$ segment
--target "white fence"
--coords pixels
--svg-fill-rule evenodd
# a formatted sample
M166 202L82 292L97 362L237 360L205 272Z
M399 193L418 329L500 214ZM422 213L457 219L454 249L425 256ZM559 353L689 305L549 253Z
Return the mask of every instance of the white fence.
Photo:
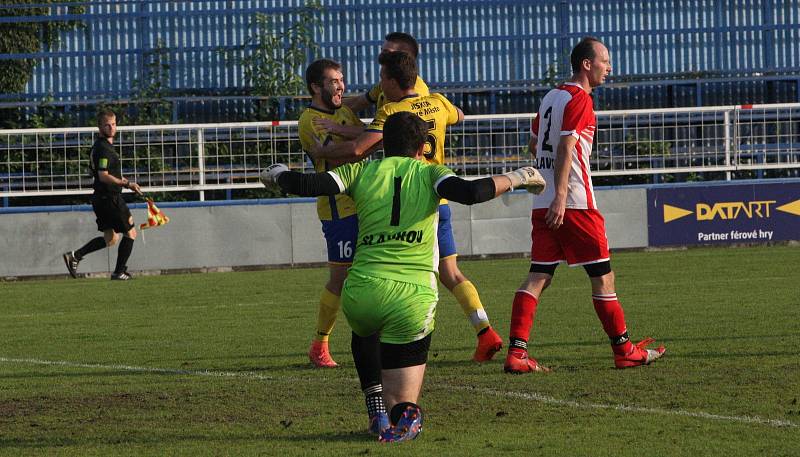
M615 176L674 173L724 172L729 180L733 171L800 168L800 104L783 104L597 112L598 128L590 165L595 176ZM298 170L311 171L312 167L300 146L296 121L250 123L184 125L120 126L114 144L121 156L124 176L143 185L145 191L199 191L202 200L205 190L257 188L259 170L272 163L283 162ZM78 194L91 193L89 151L97 133L97 128L68 128L60 129L0 130L0 197ZM531 114L468 116L463 123L449 129L446 147L446 163L461 176L481 176L531 164L527 148Z

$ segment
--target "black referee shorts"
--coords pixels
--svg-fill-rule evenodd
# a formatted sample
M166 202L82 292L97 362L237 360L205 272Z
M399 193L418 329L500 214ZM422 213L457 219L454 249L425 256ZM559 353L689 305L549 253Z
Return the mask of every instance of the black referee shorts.
M118 233L126 233L135 226L131 222L131 213L126 203L120 194L109 194L105 195L94 195L92 199L92 206L97 218L96 220L99 231L105 231L111 229Z

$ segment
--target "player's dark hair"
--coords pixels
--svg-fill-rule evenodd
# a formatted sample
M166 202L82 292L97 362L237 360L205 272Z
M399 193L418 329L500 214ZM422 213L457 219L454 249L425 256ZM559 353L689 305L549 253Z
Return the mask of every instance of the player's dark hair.
M398 42L405 44L413 50L413 57L416 59L419 53L419 45L416 39L411 35L407 33L401 32L390 32L385 37L385 41Z
M574 74L580 73L582 66L582 62L586 59L593 60L596 56L594 48L594 43L598 43L603 44L600 40L594 37L588 36L582 38L580 42L571 50L570 60L571 66Z
M323 84L325 72L329 69L340 70L341 66L338 62L328 59L318 59L310 64L307 68L305 74L305 79L310 96L314 94L311 85L316 84L321 86Z
M96 120L99 127L103 122L105 120L112 117L116 117L116 115L111 109L105 108L101 108L97 113Z
M418 75L416 61L412 56L404 52L389 52L387 53L381 53L379 57L379 63L385 67L385 71L388 77L396 81L401 89L404 90L414 87Z
M428 132L428 124L413 112L403 111L389 115L384 124L383 131L383 145L385 156L404 156L413 157L416 153L424 144L426 140Z

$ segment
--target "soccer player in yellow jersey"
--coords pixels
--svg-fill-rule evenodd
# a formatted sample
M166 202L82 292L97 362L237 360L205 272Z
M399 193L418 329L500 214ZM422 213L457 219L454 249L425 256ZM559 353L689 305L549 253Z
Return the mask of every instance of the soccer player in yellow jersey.
M380 82L378 82L368 91L358 96L345 98L342 103L349 107L353 112L358 113L366 109L370 106L374 104L378 112L388 101L382 90ZM409 34L401 32L392 32L387 34L381 48L381 54L392 52L405 52L417 59L419 52L419 45L415 38ZM319 119L315 121L316 125L333 133L351 133L340 125L329 121L326 119ZM417 74L413 89L415 94L422 96L430 94L428 86L422 78Z
M415 38L409 34L401 32L391 32L385 36L385 40L381 49L381 54L392 52L404 52L410 55L416 60L419 53L419 45ZM380 81L367 92L357 97L348 98L344 100L345 104L357 113L372 104L376 105L378 111L382 106L388 102L382 90ZM419 95L429 95L429 88L421 77L418 74L414 83L414 92Z
M414 83L417 79L416 61L410 54L403 52L381 53L379 60L381 67L381 88L389 102L379 109L372 123L355 139L325 146L318 148L317 155L331 159L351 162L359 160L369 153L383 138L383 124L389 115L404 111L413 112L425 121L429 128L425 146L425 158L427 162L441 165L444 161L444 143L446 127L463 120L463 113L440 94L421 96L415 93ZM478 345L472 359L481 362L490 360L502 345L502 339L491 326L476 289L458 268L456 248L450 220L450 207L444 202L439 208L439 225L438 236L440 281L453 293L478 334Z
M309 353L309 359L316 367L337 367L336 363L331 357L328 346L328 338L333 328L340 305L340 297L343 283L353 259L358 231L358 223L354 204L350 197L341 194L334 196L322 196L317 199L317 210L327 245L330 277L321 294L316 331ZM305 79L312 98L311 105L302 112L299 121L299 134L302 147L311 159L317 172L325 172L336 166L326 159L313 153L315 143L339 142L357 135L364 129L361 121L342 101L345 85L340 63L326 59L321 59L312 63L306 70ZM314 120L325 119L342 127L340 134L329 133L316 126Z

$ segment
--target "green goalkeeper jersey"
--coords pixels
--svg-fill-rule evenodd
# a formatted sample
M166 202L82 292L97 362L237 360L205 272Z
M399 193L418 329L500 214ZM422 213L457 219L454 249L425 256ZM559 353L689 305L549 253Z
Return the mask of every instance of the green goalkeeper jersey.
M429 286L436 288L439 257L437 233L439 198L434 189L441 180L455 174L443 165L428 164L409 157L389 157L381 160L365 161L343 165L330 171L342 191L346 191L355 201L359 222L359 234L356 252L351 271L365 275Z

